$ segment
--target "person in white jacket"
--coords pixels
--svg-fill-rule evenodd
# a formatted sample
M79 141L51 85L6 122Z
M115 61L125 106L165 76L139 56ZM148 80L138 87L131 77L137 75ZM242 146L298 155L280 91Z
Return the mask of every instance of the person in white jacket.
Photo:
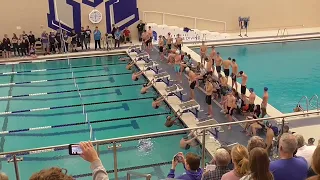
M81 142L80 145L82 152L81 157L85 160L91 163L90 167L93 172L93 180L109 180L108 174L107 174L106 170L102 164L102 163L98 155L91 142Z

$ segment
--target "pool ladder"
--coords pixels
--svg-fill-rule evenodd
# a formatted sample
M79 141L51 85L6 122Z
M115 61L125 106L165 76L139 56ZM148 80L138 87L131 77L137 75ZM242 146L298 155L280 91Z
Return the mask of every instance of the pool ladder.
M305 99L306 101L306 112L310 111L309 110L309 107L313 107L316 108L317 111L319 111L319 99L318 95L314 94L309 100L307 96L302 96L299 101L298 100L297 106L299 105L301 108L301 101ZM316 106L314 106L311 104L312 100L316 100ZM305 111L303 108L303 112Z
M287 28L283 28L285 29L278 29L277 37L279 38L283 38L289 35L288 32Z

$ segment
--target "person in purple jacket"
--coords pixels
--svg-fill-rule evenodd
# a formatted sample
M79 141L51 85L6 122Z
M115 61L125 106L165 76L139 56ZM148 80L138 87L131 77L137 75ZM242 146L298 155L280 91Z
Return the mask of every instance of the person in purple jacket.
M275 161L271 162L269 167L274 177L274 180L305 180L307 177L308 169L308 165L306 160L302 157L296 157L295 158L294 153L297 149L297 140L296 138L293 134L285 133L281 136L279 144L279 153L280 159Z
M179 152L179 153L175 155L172 161L172 167L167 177L170 178L180 179L185 180L201 180L202 174L203 174L203 170L200 167L200 157L197 155L193 153L187 153L185 158L182 152ZM182 163L185 169L185 173L181 174L183 175L177 176L175 178L175 170L178 163Z

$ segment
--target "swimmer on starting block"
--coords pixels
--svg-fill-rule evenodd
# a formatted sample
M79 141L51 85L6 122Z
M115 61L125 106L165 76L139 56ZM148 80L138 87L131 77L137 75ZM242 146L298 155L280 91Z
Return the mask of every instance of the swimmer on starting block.
M153 86L152 85L156 82L155 81L153 78L151 81L145 84L143 84L143 86L140 92L142 93L140 94L144 94L148 92L146 91Z
M199 144L195 141L198 135L199 134L194 133L194 130L193 130L190 132L191 133L183 137L180 141L180 148L187 150L191 148L189 147L194 147L198 145ZM190 138L192 139L189 139Z
M182 116L183 112L179 112L181 111L179 110L173 115L175 116L167 116L166 119L165 126L168 127L172 127L175 123L176 125L176 120L177 120Z
M162 101L164 101L167 96L162 96L157 98L155 97L153 98L152 107L156 109L158 109L161 105Z
M126 67L127 70L131 70L134 65L135 65L136 61L134 61L136 60L132 61L129 63L128 64Z
M140 76L145 72L143 71L138 71L140 72L136 72L132 74L132 80L134 81L138 81Z

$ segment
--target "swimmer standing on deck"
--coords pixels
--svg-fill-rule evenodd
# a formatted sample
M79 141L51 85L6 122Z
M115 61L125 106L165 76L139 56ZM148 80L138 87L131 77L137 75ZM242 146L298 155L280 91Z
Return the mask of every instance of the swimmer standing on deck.
M238 71L238 66L235 59L232 59L232 64L231 62L232 70L231 78L232 80L232 89L235 84L235 88L237 92L237 86L238 88L237 84L237 80L236 82Z
M246 93L246 88L247 90L246 85L248 78L248 76L242 71L241 70L237 76L238 78L239 76L242 80L241 85L241 98L243 101L246 97L245 95Z
M269 95L268 94L268 88L266 87L264 87L264 92L263 99L261 105L261 109L262 113L261 118L265 118L264 117L267 113L266 109L267 107Z
M217 57L215 59L216 70L219 75L221 72L222 61L223 61L221 57L219 52L217 52Z
M197 79L197 75L191 70L190 69L188 66L185 70L188 76L189 81L190 93L190 99L194 99L194 90L196 85Z
M206 93L205 102L207 103L208 107L208 113L205 113L209 116L207 117L211 117L213 116L212 105L211 106L212 101L213 87L211 78L207 78L207 80L205 86Z
M202 45L200 46L200 50L201 64L205 63L204 62L204 60L207 56L207 48L208 50L207 44L206 46L204 41L202 41Z
M249 97L247 97L249 100L249 111L251 115L253 115L255 104L254 104L256 96L256 95L253 88L250 88L249 90L250 94Z
M162 35L160 35L159 38L158 44L159 46L160 60L161 62L164 58L164 41L162 37Z
M236 106L236 98L232 95L232 91L229 91L228 93L226 102L227 106L227 110L226 114L228 118L229 122L232 122L233 109L234 110ZM231 125L228 125L228 129L230 130L231 129Z
M228 59L223 61L222 66L223 64L224 73L227 79L227 84L228 82L228 81L230 73L231 60L230 56Z
M204 76L205 80L208 76L212 76L213 74L213 67L212 69L213 65L213 60L209 58L210 59L206 58L205 59L206 63L207 61L206 66L206 74Z
M181 64L181 55L177 53L176 52L174 59L175 60L174 67L174 71L176 72L177 78L180 83L182 83L182 79Z
M181 52L183 41L183 40L180 35L181 34L177 34L176 43L177 46L180 51Z

